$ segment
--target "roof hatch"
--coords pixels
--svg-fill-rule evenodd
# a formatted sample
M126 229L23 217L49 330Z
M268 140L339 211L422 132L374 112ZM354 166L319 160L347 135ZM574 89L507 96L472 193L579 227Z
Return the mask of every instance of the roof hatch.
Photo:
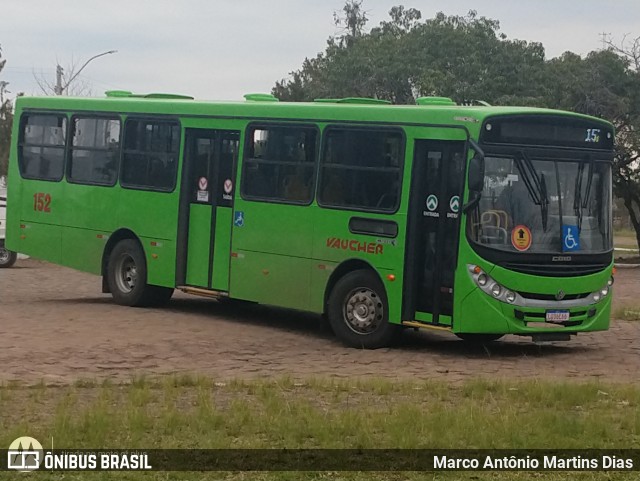
M456 104L451 98L443 97L427 96L425 97L420 97L416 99L416 104L421 106L440 105L444 105L451 106Z
M271 94L261 93L250 93L243 96L246 101L269 102L279 102L278 98Z
M362 97L347 97L349 98L336 99L324 98L314 99L314 102L323 103L353 104L367 104L384 105L388 105L392 102L385 100L372 98Z
M186 100L193 100L194 97L185 95L164 93L135 94L129 91L121 90L111 90L105 92L105 96L112 98L136 98L159 99Z

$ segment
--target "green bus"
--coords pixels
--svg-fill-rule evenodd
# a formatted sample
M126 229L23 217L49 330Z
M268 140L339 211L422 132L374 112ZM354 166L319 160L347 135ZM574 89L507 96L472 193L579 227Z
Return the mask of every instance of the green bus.
M611 166L614 134L612 125L600 119L547 109L459 105L443 97L423 97L409 107L366 98L324 99L307 103L280 102L270 94L249 94L240 102L203 102L187 96L110 91L105 98L23 97L17 99L8 179L7 248L102 277L102 288L122 306L149 306L167 303L175 288L196 295L243 300L324 314L339 339L349 346L375 348L388 345L401 327L443 329L468 340L490 341L507 334L531 336L534 341L566 340L576 333L608 329L613 279Z

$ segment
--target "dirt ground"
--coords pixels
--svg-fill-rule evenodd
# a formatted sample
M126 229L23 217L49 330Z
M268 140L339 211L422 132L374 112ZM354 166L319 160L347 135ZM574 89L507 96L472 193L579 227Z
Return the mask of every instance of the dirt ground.
M100 294L100 278L34 260L22 260L14 268L0 270L0 381L68 383L78 379L109 379L125 381L137 375L156 375L180 372L204 374L219 379L288 376L293 378L316 377L381 377L405 379L439 378L455 382L482 376L493 378L549 378L573 380L599 380L617 382L640 382L640 322L614 320L610 331L578 335L569 342L535 345L527 338L512 336L488 346L471 347L448 333L406 330L393 348L370 351L346 348L336 341L317 316L264 306L227 304L177 293L167 308L157 309L126 308L114 304L110 296ZM620 269L616 278L614 312L621 306L640 306L640 269Z

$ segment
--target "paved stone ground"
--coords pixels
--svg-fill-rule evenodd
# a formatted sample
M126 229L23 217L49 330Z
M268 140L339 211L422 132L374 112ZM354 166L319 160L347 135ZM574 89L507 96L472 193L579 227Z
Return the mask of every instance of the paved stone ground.
M127 380L138 374L155 375L178 372L200 373L220 379L239 378L259 378L288 375L294 378L315 377L380 377L404 379L444 379L455 382L478 377L511 379L544 378L622 382L640 382L640 323L614 320L610 331L579 335L570 342L536 346L527 338L508 336L502 341L488 346L471 347L448 333L406 330L394 348L369 351L346 348L336 341L317 316L286 310L254 305L230 305L177 293L167 309L136 309L114 305L110 296L100 294L100 278L34 260L22 260L13 268L0 271L0 381L68 383L78 379L102 379ZM621 270L616 279L614 312L623 306L640 306L640 269Z

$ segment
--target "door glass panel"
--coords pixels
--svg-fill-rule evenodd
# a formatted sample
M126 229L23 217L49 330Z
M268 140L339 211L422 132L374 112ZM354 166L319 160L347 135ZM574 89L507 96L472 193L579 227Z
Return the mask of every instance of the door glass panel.
M415 310L433 314L433 319L436 323L440 314L453 316L453 298L454 276L457 260L459 232L459 223L464 175L464 141L418 141L416 148L413 187L418 192L414 192L412 209L416 209L412 216L415 227L412 232L417 238L413 259L416 264L415 293Z

